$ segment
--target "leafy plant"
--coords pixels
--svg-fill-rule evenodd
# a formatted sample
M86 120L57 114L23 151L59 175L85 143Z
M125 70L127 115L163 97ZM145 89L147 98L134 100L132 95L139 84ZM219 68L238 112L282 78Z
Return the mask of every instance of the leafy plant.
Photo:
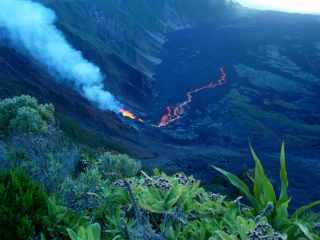
M28 133L43 133L48 131L48 126L54 122L54 109L53 105L49 104L39 104L36 99L25 95L17 97L4 99L5 100L0 101L0 133L7 135L13 131Z
M63 181L69 176L74 174L77 169L78 163L80 160L80 151L78 146L73 144L60 130L54 127L51 127L47 134L14 134L6 139L7 147L7 153L4 162L8 162L7 166L14 167L18 167L22 168L31 176L33 180L40 182L45 187L48 192L52 193L58 191Z
M199 182L196 182L192 177L192 182L188 177L184 176L182 185L175 177L170 177L164 174L163 173L152 178L142 171L143 175L142 179L142 184L138 184L134 186L134 191L137 197L138 203L142 208L154 213L166 213L170 211L173 211L177 208L181 209L188 210L188 204L200 193L198 192L202 190L199 186Z
M254 179L252 179L253 185L252 191L250 191L249 186L237 176L217 167L213 167L226 177L230 182L234 186L245 195L253 207L258 218L266 216L275 228L287 234L288 239L297 239L302 236L311 240L320 238L308 227L308 225L300 219L308 210L320 204L320 200L297 209L290 217L288 211L290 200L287 190L288 190L288 179L286 167L285 148L284 142L281 147L280 159L281 171L280 169L281 190L278 198L271 182L266 175L262 164L260 160L252 147L250 146L251 153L255 163Z
M137 199L138 206L143 210L141 211L149 213L147 219L155 231L161 232L164 239L173 240L196 239L202 240L213 239L219 239L216 231L220 231L222 235L229 235L237 239L240 235L243 240L248 239L249 232L255 228L255 222L253 216L250 211L246 212L240 208L237 201L228 201L221 195L206 192L203 188L201 188L199 182L190 177L189 178L182 174L177 174L171 177L158 172L156 176L151 177L143 173L143 178L139 178L132 183L133 187L133 191Z
M94 209L93 213L94 219L101 223L102 228L107 235L107 239L124 239L128 238L126 227L130 224L127 215L126 217L126 212L130 207L130 202L127 191L123 189L119 188L112 188L108 187L103 189L101 203L98 207Z
M97 223L89 225L85 227L82 227L84 226L79 227L78 231L76 232L71 229L67 229L68 234L71 240L100 240L101 238L101 228L99 224Z
M113 154L109 152L107 152L103 154L98 158L98 165L102 172L116 176L128 177L132 177L136 175L138 175L137 174L141 168L141 163L138 161L131 158L127 155L123 154Z
M142 191L139 191L138 196L139 203L142 208L154 213L163 213L171 211L173 211L181 199L184 189L177 185L173 185L168 191L162 191L158 189L154 188L145 188L140 190Z
M105 187L109 186L108 180L104 178L102 174L97 167L91 167L81 174L76 178L69 177L65 180L61 186L60 192L58 194L62 200L65 205L78 211L89 210L93 209L100 205L101 199L100 199Z
M48 201L48 214L43 219L43 224L45 228L44 232L45 236L49 239L56 240L65 239L69 239L67 231L67 228L72 229L77 229L81 226L85 226L88 225L88 220L86 217L76 213L71 209L57 204L56 200L51 197Z
M3 240L21 239L22 240L27 239L36 233L38 233L43 230L43 217L47 215L47 196L38 185L36 185L20 168L6 173L0 173L0 235Z

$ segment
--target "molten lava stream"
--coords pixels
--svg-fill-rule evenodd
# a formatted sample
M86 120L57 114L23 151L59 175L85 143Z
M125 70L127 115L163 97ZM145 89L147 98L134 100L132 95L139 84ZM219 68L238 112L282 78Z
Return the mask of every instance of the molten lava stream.
M120 110L119 108L119 113L124 117L129 119L138 121L142 123L144 122L144 120L138 117L133 113L123 108L121 108Z
M226 82L226 78L227 76L223 68L220 68L220 72L221 74L219 80L214 82L213 81L206 85L196 89L190 90L192 91L187 92L186 97L187 97L185 101L176 105L175 107L168 106L166 109L166 113L162 116L159 125L158 123L158 127L165 127L181 118L185 112L185 107L189 105L192 101L193 97L193 95L202 91L206 89L213 89L222 86L227 83Z

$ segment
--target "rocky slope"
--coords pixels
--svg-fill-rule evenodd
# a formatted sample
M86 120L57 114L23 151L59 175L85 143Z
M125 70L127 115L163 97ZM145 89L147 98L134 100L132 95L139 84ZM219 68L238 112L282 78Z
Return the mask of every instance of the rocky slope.
M318 69L320 36L317 30L319 23L319 17L276 13L272 12L249 12L243 17L229 17L217 24L212 24L182 31L171 35L163 53L165 61L159 68L157 87L160 93L155 104L161 110L155 115L159 117L167 105L178 103L184 100L186 91L206 84L210 81L218 79L219 68L223 66L227 74L227 84L216 89L204 91L194 97L192 104L187 108L183 118L162 130L166 144L166 153L172 158L162 163L169 169L187 169L203 179L209 179L213 176L209 165L214 164L228 169L240 171L253 165L248 150L248 143L251 142L264 160L269 174L275 176L278 171L278 154L281 141L287 141L289 155L288 159L289 173L292 184L292 192L298 201L319 198L319 190L316 183L320 178L318 158L320 151L320 112L318 107L320 76ZM272 180L277 181L276 177Z
M109 1L97 0L93 1L83 0L79 1L41 1L56 12L59 26L65 33L69 35L74 45L83 50L88 54L97 54L90 57L98 62L99 66L102 66L104 71L110 79L109 86L116 95L128 100L137 107L147 98L151 98L154 70L155 66L161 63L159 55L163 45L166 41L166 33L190 27L198 23L220 15L217 11L223 9L224 1L220 0L214 1L203 0L199 1L190 0L186 1L176 0L135 1L115 0ZM123 65L128 65L134 71L138 72L137 76L132 77L132 72L121 69L117 70L119 63ZM88 52L88 46L92 48Z
M39 2L54 10L57 17L57 27L61 30L73 47L81 51L88 60L98 65L106 76L105 85L118 99L135 111L142 113L154 95L153 81L154 67L160 63L159 53L166 40L166 33L189 27L199 22L205 21L212 16L202 11L205 5L207 10L208 1L165 1L161 0L153 1L122 1L118 0L108 1L99 0L59 1L39 0ZM132 127L128 127L113 113L100 111L93 106L69 87L57 84L55 80L41 64L30 58L8 45L7 41L1 38L0 45L0 61L1 65L0 78L0 96L4 97L22 94L30 94L44 101L52 101L61 113L75 120L81 125L102 131L108 136L107 141L112 145L119 145L127 151L144 156L145 148L142 152L140 146L135 139L135 131ZM210 9L215 9L223 1L216 1L218 5L211 5ZM0 37L6 34L0 29Z
M208 5L208 1L183 0L129 1L120 0L106 1L101 0L57 1L43 0L42 3L55 10L58 17L58 26L75 48L81 50L88 59L97 64L107 76L105 84L109 90L134 111L145 118L145 124L134 123L121 119L113 113L99 111L71 89L57 84L40 64L25 57L4 43L0 41L0 97L29 93L45 101L53 102L61 113L70 117L82 125L102 134L109 145L144 160L144 166L158 166L172 172L182 170L208 182L214 174L210 169L211 164L239 172L251 166L248 150L248 137L259 152L264 152L265 164L271 176L277 176L279 144L284 138L288 144L289 157L288 161L293 191L298 203L318 198L319 187L314 183L320 180L318 160L320 141L320 113L317 104L320 73L317 67L320 61L319 47L320 37L318 30L319 17L269 13L243 12L229 13L219 1L214 1L217 5ZM223 65L228 75L226 86L197 96L182 120L164 129L155 128L166 106L182 101L187 90L200 86L218 77L218 70Z

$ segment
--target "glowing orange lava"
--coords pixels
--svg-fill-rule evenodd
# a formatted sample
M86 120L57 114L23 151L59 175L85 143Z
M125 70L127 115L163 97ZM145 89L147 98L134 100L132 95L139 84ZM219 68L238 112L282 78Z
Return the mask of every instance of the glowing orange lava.
M193 95L202 91L206 89L213 89L222 86L227 83L226 82L226 78L227 76L223 68L220 68L220 73L221 73L220 77L218 81L213 81L206 85L196 89L190 90L192 91L187 92L186 96L187 98L184 102L177 104L178 105L174 107L168 106L166 109L166 113L162 116L159 125L158 123L158 127L165 127L181 118L185 112L185 107L191 103L192 101Z
M142 123L145 122L140 118L138 117L133 113L123 108L122 107L119 111L120 114L124 117L129 119L138 121Z

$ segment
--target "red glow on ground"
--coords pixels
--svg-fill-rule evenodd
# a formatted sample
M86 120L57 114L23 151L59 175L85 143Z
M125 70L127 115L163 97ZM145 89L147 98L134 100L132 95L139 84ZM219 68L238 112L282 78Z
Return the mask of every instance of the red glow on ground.
M193 95L198 93L206 89L213 89L222 86L226 84L226 78L227 76L223 68L220 68L220 76L219 80L210 82L210 83L206 85L199 88L194 89L188 92L187 92L185 101L176 105L175 107L169 106L166 109L166 113L161 117L160 122L157 127L165 127L178 120L182 117L185 112L185 108L192 102L193 96Z
M138 121L143 123L144 121L140 118L138 117L133 113L125 109L121 108L119 111L120 114L124 117L129 119Z

